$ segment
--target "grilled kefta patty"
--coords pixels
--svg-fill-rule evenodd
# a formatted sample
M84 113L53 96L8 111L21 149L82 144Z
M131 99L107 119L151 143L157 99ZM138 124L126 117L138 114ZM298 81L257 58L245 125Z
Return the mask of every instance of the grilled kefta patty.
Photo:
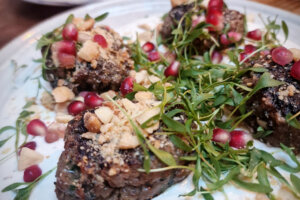
M178 23L186 13L192 10L194 6L194 4L189 4L185 5L180 5L173 8L169 12L165 18L160 32L163 39L163 40L168 42L170 44L173 39L172 30L178 26ZM229 27L228 32L234 32L239 33L243 35L245 31L244 26L244 15L237 11L224 8L226 9L223 9L224 22L224 27L230 26ZM215 44L211 39L199 38L197 38L192 42L199 52L200 53L202 53L210 49L211 46ZM216 38L217 42L218 41L221 34L222 33L214 32L209 33ZM221 49L226 48L226 46L222 46L222 45L218 48ZM185 25L183 21L183 29Z
M92 91L101 92L109 90L118 90L124 78L128 76L129 71L133 68L133 61L130 59L129 50L123 45L122 40L118 33L104 26L96 27L89 32L84 32L82 33L88 35L84 37L90 37L91 42L94 33L94 29L101 33L106 39L108 44L109 44L107 48L103 48L99 46L99 57L92 62L90 62L80 59L77 54L76 57L75 66L70 68L60 67L53 55L53 48L51 47L47 55L46 62L47 69L45 71L46 80L48 80L53 88L64 85L73 90L73 92L77 93L81 91ZM42 48L43 53L47 48ZM80 43L84 46L84 41Z
M271 55L267 55L265 56L261 56L257 59L253 59L247 63L247 67L264 67L269 71L273 79L284 82L284 84L276 87L272 87L260 90L248 101L247 105L249 110L254 110L253 117L247 121L249 125L255 132L258 126L262 127L266 130L272 130L272 133L262 139L266 142L274 146L280 146L281 143L294 148L295 153L300 153L300 129L295 128L286 122L286 116L289 114L294 115L300 111L300 83L290 75L290 70L294 62L292 62L284 66L279 65L272 61ZM258 80L261 74L252 72L248 76L243 78L243 82L248 86L254 87ZM300 116L298 116L296 120L300 120Z
M88 132L84 120L84 116L87 112L92 113L95 111L90 110L75 117L68 125L65 137L65 150L62 154L59 160L56 176L56 192L58 199L71 200L77 199L98 200L146 200L158 195L172 185L183 180L189 173L189 171L178 169L147 174L143 172L138 171L138 169L143 169L143 162L144 156L142 148L138 147L131 149L120 149L115 157L108 161L103 152L110 150L103 146L107 143L100 144L95 140L88 139L82 135ZM182 151L174 147L173 144L169 141L167 136L153 136L152 141L162 144L159 148L172 154L179 164L185 164L179 160L179 156L184 155ZM151 165L151 169L166 167L157 157L150 153Z

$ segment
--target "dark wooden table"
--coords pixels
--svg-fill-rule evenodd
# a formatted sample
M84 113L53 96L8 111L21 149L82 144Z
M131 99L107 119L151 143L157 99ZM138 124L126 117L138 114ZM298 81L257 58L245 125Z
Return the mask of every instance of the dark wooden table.
M71 7L58 7L37 5L24 2L20 0L0 0L0 32L1 30L0 37L0 48L2 47L11 40L34 25L54 15L67 10ZM253 0L259 2L284 9L295 13L300 15L300 0Z

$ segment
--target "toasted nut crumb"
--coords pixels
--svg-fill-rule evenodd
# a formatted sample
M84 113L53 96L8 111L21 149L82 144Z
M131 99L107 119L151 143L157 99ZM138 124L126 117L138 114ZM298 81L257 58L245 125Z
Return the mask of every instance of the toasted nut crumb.
M79 31L85 31L89 30L94 26L95 20L92 18L88 18L90 19L85 20L81 18L73 18L72 23L77 27Z
M109 169L108 174L109 176L113 176L117 174L117 172L115 168L113 167Z
M64 138L66 127L66 125L67 124L54 122L52 123L48 126L48 132L50 133L54 133L58 135L60 139L61 138Z
M103 106L99 107L99 108L95 110L95 113L102 123L106 124L110 122L113 116L113 112L110 108L105 106Z
M37 152L26 147L24 147L21 149L20 156L18 162L18 170L20 171L25 169L30 166L41 163L43 160L44 156Z
M113 98L116 96L116 92L112 90L110 90L106 92L100 94L100 97L107 101L109 100L108 97Z
M185 4L190 0L171 0L171 4L173 8L174 7L184 4Z
M60 123L67 123L73 119L74 117L72 115L68 115L63 113L57 113L56 117L56 121Z
M292 49L288 49L292 52L294 61L296 62L300 60L300 50L295 48L290 48Z
M121 149L132 149L137 147L138 145L139 147L139 142L137 136L132 134L133 133L127 132L123 132L125 133L121 134L121 137L118 144L118 148Z
M75 97L74 93L68 88L64 86L59 86L61 87L56 87L52 92L52 94L54 97L56 103L61 103L71 100Z
M96 133L100 131L100 128L101 124L98 118L95 114L88 112L86 114L85 112L84 119L84 124L85 126L88 130L90 132Z
M90 40L89 40L85 42L82 47L78 52L78 57L86 61L90 62L97 59L99 55L99 53L98 44Z
M82 43L86 42L88 40L92 40L93 36L90 32L83 31L79 31L78 34L78 41Z

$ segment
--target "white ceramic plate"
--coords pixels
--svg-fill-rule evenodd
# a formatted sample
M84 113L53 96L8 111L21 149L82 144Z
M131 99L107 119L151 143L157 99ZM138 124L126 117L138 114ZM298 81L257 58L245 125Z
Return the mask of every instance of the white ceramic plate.
M76 6L91 3L98 1L101 1L99 0L22 0L29 3L39 4L41 5L58 6Z
M57 16L49 19L29 30L14 40L2 49L0 53L0 127L7 125L13 125L25 102L25 98L36 96L37 86L37 81L32 79L41 73L37 63L33 62L33 59L40 58L41 54L35 48L36 42L43 34L52 30L64 22L68 15L72 13L80 17L84 17L86 13L95 17L105 12L109 12L109 17L100 23L106 24L118 31L121 35L134 36L136 31L142 31L137 28L138 24L148 23L153 27L160 21L160 17L170 9L170 4L168 0L151 0L153 1L141 0L137 1L131 0L115 0L90 5L72 10ZM284 11L252 2L236 0L231 0L227 2L230 8L245 12L249 15L249 29L263 26L258 17L259 12L265 18L269 16L275 17L278 14L278 20L285 20L290 28L289 40L287 41L286 46L300 48L300 42L299 36L300 30L300 16L294 15ZM17 171L17 166L16 157L12 156L3 161L1 159L10 154L14 149L14 137L0 149L0 190L13 182L22 182L23 172ZM41 137L32 138L38 145L36 150L46 157L40 165L44 173L55 166L63 149L63 142L61 138L58 142L47 145ZM30 199L35 200L39 199L48 200L55 200L56 198L54 191L55 171L37 186L32 193ZM160 200L170 199L174 200L179 199L187 199L177 195L192 191L192 185L189 177L182 182L173 186L155 199ZM232 185L227 185L225 189L227 196L232 200L252 199L259 198L255 193L245 191L237 188ZM276 148L269 147L259 142L255 141L255 146L266 150L270 152L277 152L276 156L284 160L290 161L285 155ZM43 120L47 123L53 122L53 113L40 109L40 114ZM29 65L25 68L15 71L11 61L14 60L20 65L24 64ZM12 192L0 193L0 199L13 199L14 195ZM222 192L214 193L215 199L224 199L226 198ZM274 195L281 186L275 183L271 186L274 188ZM0 134L0 140L7 138L11 133ZM50 89L49 85L43 81L43 85ZM197 199L201 197L198 195L189 199Z

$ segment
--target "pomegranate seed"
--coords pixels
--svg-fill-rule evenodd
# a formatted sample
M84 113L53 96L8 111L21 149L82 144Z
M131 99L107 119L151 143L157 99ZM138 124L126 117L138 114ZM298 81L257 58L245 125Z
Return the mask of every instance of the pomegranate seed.
M76 115L80 113L86 109L85 104L83 102L79 101L73 101L73 102L69 104L67 110L68 108L68 113L75 116Z
M212 141L221 143L225 144L230 141L231 135L230 137L230 133L225 130L218 128L217 128L213 130L213 136Z
M62 31L62 35L64 40L70 40L77 41L78 37L78 31L75 25L71 23L68 24L64 27Z
M194 28L195 27L200 23L205 21L205 17L203 16L194 16L194 18L192 18L192 27Z
M125 96L127 94L132 92L133 91L134 79L135 78L129 77L128 77L124 79L121 85L120 90L123 96Z
M48 126L48 133L55 134L57 134L59 138L63 138L65 134L66 126L65 124L61 123L54 122L52 123Z
M272 53L272 60L276 63L283 66L291 62L292 62L293 58L293 56L292 52L285 48L286 47L279 46L281 47L278 47L272 50L271 55Z
M271 51L266 49L266 50L261 51L260 54L260 55L265 56L271 54Z
M224 28L223 19L223 15L221 11L218 11L214 10L210 12L209 11L206 17L206 22L212 25L213 25L213 27L209 27L209 30L212 31L220 31Z
M240 61L243 61L248 55L249 54L243 52L241 53L240 54ZM245 62L249 61L247 60L249 59L245 60Z
M64 41L60 41L53 44L54 45L54 49L59 53L63 53L73 55L75 56L76 54L76 46L74 42L72 41L62 40Z
M95 108L96 107L101 106L104 100L96 94L91 92L85 96L84 101L85 105L91 108Z
M159 60L160 59L160 55L158 51L151 51L153 52L149 52L148 55L148 60L152 62L155 61Z
M220 37L220 43L226 46L231 44L231 42L228 38L226 34L222 34Z
M38 178L40 175L41 177L42 171L37 165L33 165L25 169L23 177L24 182L32 182Z
M83 91L79 93L79 96L83 97L84 99L85 97L88 93L91 93L88 91Z
M250 54L254 52L254 50L255 52L257 48L254 46L250 44L246 45L245 46L244 51L246 54Z
M168 63L172 63L176 58L176 54L170 51L168 51L164 53L164 56Z
M208 9L209 11L214 10L222 11L223 7L223 0L210 0L208 4Z
M98 34L96 34L93 39L93 40L99 44L102 48L107 48L108 45L106 40L102 35Z
M294 63L292 67L290 72L291 76L297 80L300 80L300 61L298 61Z
M28 123L27 128L27 133L34 136L42 136L46 135L47 131L47 127L46 126L42 121L38 119L33 119L35 120L32 120Z
M259 41L259 39L260 41L262 37L262 33L260 29L256 29L252 31L249 31L247 34L247 36L248 38Z
M235 130L235 131L230 132L231 138L229 144L230 146L238 149L245 148L248 142L252 140L253 140L252 135L244 131Z
M221 53L217 51L213 51L211 58L212 62L212 63L216 64L221 62L223 58L222 54Z
M164 75L167 77L172 76L177 77L179 72L180 66L180 62L176 61L173 61L166 69L164 72Z
M150 42L146 42L142 47L143 51L148 53L149 52L153 51L155 49L155 45L154 44Z
M233 42L234 43L239 42L242 38L242 34L241 33L233 32L228 32L228 34L229 40Z
M68 67L72 67L76 64L75 63L76 60L74 55L72 55L64 53L58 53L58 59L60 66L68 68Z
M52 143L58 140L59 138L58 134L57 134L54 132L48 132L45 137L45 141L48 143Z
M18 154L19 156L21 152L23 147L26 147L32 150L35 150L37 145L36 142L32 141L27 143L26 143L19 148Z

